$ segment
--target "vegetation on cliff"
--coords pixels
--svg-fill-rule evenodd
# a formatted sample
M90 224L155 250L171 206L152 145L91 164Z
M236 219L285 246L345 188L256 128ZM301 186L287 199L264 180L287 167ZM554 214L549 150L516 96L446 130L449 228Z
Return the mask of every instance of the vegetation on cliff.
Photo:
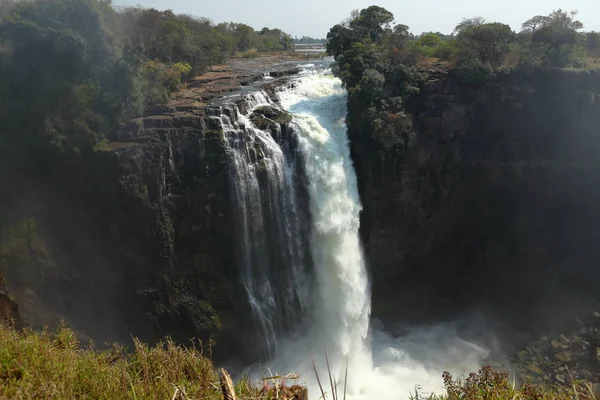
M176 183L177 189L167 184L171 171L162 146L155 143L144 148L133 146L134 164L119 164L131 143L116 152L107 141L130 118L166 108L155 105L167 102L172 92L185 85L187 79L238 53L254 48L262 51L292 49L291 37L277 28L256 31L245 24L214 24L208 20L149 8L113 7L110 0L0 0L0 235L0 275L5 275L27 323L54 326L58 318L68 319L71 325L96 338L115 337L112 323L99 322L105 316L127 331L151 341L167 333L182 342L202 335L209 326L212 333L222 325L214 309L216 301L224 297L223 264L196 255L206 253L197 237L187 248L178 237L178 268L173 267L173 209L186 214L185 224L208 226L206 215L222 221L223 216L214 208L206 207L202 213L188 211L218 191L226 196L217 183L227 181L221 168L200 168L213 162L204 150L194 170ZM198 142L185 142L202 128L201 117L193 117L194 131L168 149L198 158ZM203 194L175 199L165 193L169 190L197 190ZM99 316L91 309L96 306L113 310ZM117 312L134 310L133 315L120 319ZM194 296L181 289L194 285ZM168 273L158 269L169 264ZM93 323L104 327L88 328ZM117 306L123 296L129 298ZM78 299L63 302L62 298Z
M214 25L206 19L174 14L171 10L163 11L130 7L114 9L109 0L27 0L18 2L6 1L0 2L0 98L5 99L0 110L1 139L4 160L12 154L24 159L53 164L55 159L67 153L79 153L90 149L104 141L108 132L114 130L117 124L142 112L146 106L165 102L181 82L234 54L252 49L265 50L286 50L292 48L291 36L278 29L264 28L258 32L247 25L234 23ZM25 157L31 152L35 152L36 157Z
M349 105L352 110L348 123L366 124L364 129L373 133L373 139L385 148L395 147L402 148L411 142L411 118L405 111L410 98L418 93L425 76L421 71L436 58L452 64L460 82L476 86L488 81L498 71L510 68L541 67L568 67L581 68L596 65L600 52L600 35L596 32L581 32L583 25L576 18L577 13L557 10L546 16L537 16L523 23L522 32L516 33L507 25L477 17L462 20L451 35L429 32L416 36L410 33L408 25L394 24L394 15L384 8L372 6L359 11L354 11L347 20L331 28L327 37L327 52L336 59L335 72L341 79L349 91Z

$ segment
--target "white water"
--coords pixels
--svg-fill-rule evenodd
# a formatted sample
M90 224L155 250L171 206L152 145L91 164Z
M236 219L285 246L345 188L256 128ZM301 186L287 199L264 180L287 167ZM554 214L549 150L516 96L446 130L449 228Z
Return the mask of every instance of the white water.
M363 400L395 398L405 398L419 385L427 392L439 392L442 388L441 374L445 369L453 372L476 371L481 365L481 359L487 355L486 350L458 338L451 328L439 326L431 329L415 331L398 340L370 327L370 287L358 232L361 206L358 193L356 178L350 156L345 122L346 106L346 93L339 80L333 77L330 72L308 69L295 86L280 93L281 105L292 113L307 176L312 228L310 243L316 278L316 285L308 312L307 329L279 344L276 358L259 372L266 375L270 372L284 375L290 372L299 373L308 386L310 399L319 399L320 394L314 378L312 362L314 358L326 391L330 389L323 358L326 350L337 382L343 382L346 363L348 363L348 399Z
M269 132L262 131L253 126L248 116L257 107L272 104L266 93L259 91L245 97L249 110L248 115L242 115L236 107L229 108L232 118L221 112L219 118L228 146L230 182L237 222L235 229L238 239L237 248L243 284L246 291L255 326L254 333L261 338L261 352L269 358L278 352L279 338L292 329L302 320L306 285L304 281L306 260L302 219L295 192L294 160L287 156Z

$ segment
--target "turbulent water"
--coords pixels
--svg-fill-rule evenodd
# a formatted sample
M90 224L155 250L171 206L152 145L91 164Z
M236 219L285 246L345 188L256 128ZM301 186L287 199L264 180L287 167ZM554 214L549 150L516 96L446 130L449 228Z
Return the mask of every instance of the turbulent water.
M311 398L319 398L312 365L313 358L324 382L328 381L324 359L326 352L337 382L343 382L347 365L348 375L347 399L404 398L419 385L427 391L439 391L442 385L441 374L443 370L476 370L487 351L460 339L447 326L409 332L401 338L392 338L372 326L370 319L370 286L359 235L359 216L361 209L356 176L350 156L345 120L347 95L339 80L326 68L307 65L294 84L278 93L280 105L294 116L288 136L278 143L269 133L254 128L246 116L239 116L237 126L232 125L228 117L222 116L223 124L227 129L232 158L233 189L239 213L244 281L258 331L268 350L269 362L258 367L258 374L297 372L308 386ZM258 162L252 152L258 142L264 153ZM270 102L261 93L251 107ZM306 198L298 196L298 186L305 186ZM299 180L297 162L302 162L303 180ZM307 204L309 217L303 218L302 204ZM283 144L293 140L295 152Z

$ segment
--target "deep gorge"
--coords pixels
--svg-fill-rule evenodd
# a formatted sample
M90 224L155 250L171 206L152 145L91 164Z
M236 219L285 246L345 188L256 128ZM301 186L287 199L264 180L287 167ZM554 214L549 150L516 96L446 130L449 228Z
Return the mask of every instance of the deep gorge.
M596 135L600 126L596 90L600 77L596 72L547 71L516 71L476 89L459 84L451 72L432 66L420 92L407 107L412 116L415 135L409 147L381 148L361 127L362 111L350 101L348 112L350 146L363 207L359 224L373 290L373 315L393 332L402 333L402 326L444 322L475 311L483 314L506 341L523 342L521 335L558 328L578 314L594 310L598 283L593 270L599 255L592 243L598 214L595 181L598 169ZM239 269L239 226L232 179L231 142L227 140L227 124L238 122L255 97L244 94L223 100L218 97L207 107L178 106L157 108L152 114L124 125L114 136L110 146L76 169L54 177L50 184L28 186L16 203L20 221L34 221L34 226L15 233L14 243L3 251L3 271L25 322L33 326L55 324L61 319L95 341L126 341L130 333L152 343L168 334L183 344L194 338L211 347L215 360L252 360L263 351L249 329L254 323ZM277 103L251 116L252 123L270 133L289 155L297 147L286 115L277 112ZM290 84L285 80L262 82L250 91L277 100L277 89ZM266 150L259 144L248 160L259 167L258 180L266 184L268 165L260 166ZM274 252L265 267L274 277L273 285L287 280L276 274L285 256ZM299 168L297 190L306 190L304 172ZM25 240L29 243L25 255L13 249ZM272 215L268 218L272 231L278 229ZM247 334L239 335L240 328L248 329Z
M460 83L453 72L433 65L420 91L408 107L412 116L414 136L409 146L386 148L377 144L364 128L363 110L351 103L348 115L354 162L357 168L364 210L361 221L362 235L373 277L374 292L374 314L393 325L398 315L419 324L438 319L451 319L468 311L479 311L520 331L561 326L567 320L596 307L599 277L595 271L599 254L593 242L597 232L599 191L597 187L600 122L599 101L600 74L596 71L572 71L556 69L523 69L499 74L494 80L476 88Z

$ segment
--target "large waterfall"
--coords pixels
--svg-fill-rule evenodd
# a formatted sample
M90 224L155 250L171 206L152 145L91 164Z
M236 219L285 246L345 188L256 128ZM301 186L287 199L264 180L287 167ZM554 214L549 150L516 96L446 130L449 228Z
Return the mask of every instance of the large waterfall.
M418 385L431 390L439 390L442 384L441 373L445 369L456 370L458 366L476 369L485 350L461 340L445 327L409 333L399 339L394 339L370 327L370 285L359 236L359 214L361 209L356 176L350 156L345 119L347 94L340 81L325 67L306 66L299 78L292 85L278 91L279 105L274 105L262 91L249 97L249 109L245 115L220 116L230 150L230 173L238 218L239 256L243 278L258 336L262 339L269 369L275 373L298 372L308 385L311 398L318 398L312 363L313 357L321 373L327 373L323 362L326 351L337 381L341 382L348 366L348 399L378 399L405 396ZM287 132L262 131L253 125L249 117L254 110L265 105L283 108L294 116Z

